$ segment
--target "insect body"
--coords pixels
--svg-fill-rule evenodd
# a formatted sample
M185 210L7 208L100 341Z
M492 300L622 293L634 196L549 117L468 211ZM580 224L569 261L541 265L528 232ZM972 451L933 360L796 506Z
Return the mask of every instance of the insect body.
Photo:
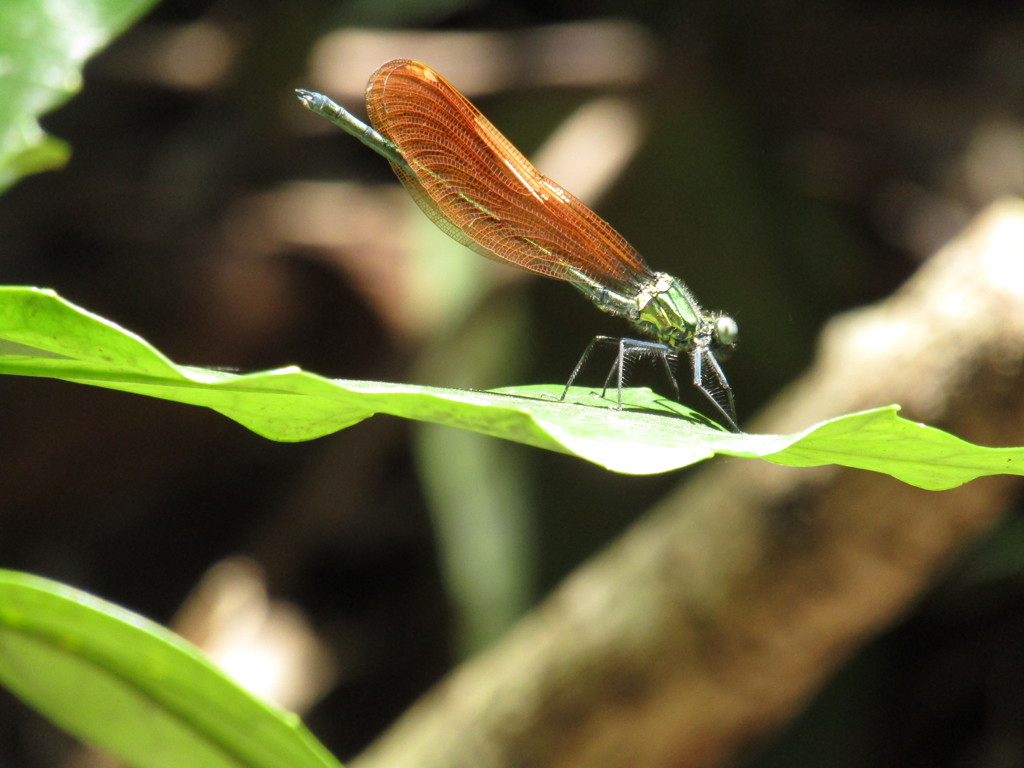
M731 429L738 430L732 392L715 355L734 346L739 328L729 315L705 312L683 281L664 272L654 272L623 237L581 201L540 173L459 91L429 67L405 58L385 63L370 79L366 93L371 129L321 93L296 91L305 107L329 119L385 157L417 204L441 230L479 254L570 283L602 310L625 319L651 340L596 337L567 384L563 399L594 344L618 344L617 364L607 382L617 373L620 406L624 362L631 355L659 357L676 387L670 365L680 353L690 356L694 384L710 399Z

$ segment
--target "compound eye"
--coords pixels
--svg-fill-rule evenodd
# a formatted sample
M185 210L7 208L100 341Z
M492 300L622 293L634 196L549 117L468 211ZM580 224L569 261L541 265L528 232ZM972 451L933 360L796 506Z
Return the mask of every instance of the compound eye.
M724 345L730 345L736 342L738 334L738 326L734 319L726 315L722 315L717 318L715 322L715 336L718 343Z

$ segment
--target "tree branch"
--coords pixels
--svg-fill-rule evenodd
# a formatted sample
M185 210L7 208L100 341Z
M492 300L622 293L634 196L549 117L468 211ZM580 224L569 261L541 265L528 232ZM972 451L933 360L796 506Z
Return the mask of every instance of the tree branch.
M915 489L885 476L841 468L795 469L747 460L719 459L577 572L497 647L457 669L352 765L358 768L560 766L706 766L735 756L796 714L841 661L906 610L957 552L998 518L1020 486L1019 478L989 477L941 494ZM831 415L892 402L902 402L907 415L940 425L967 439L991 445L1020 445L1024 436L1024 203L1010 200L994 205L884 303L839 317L826 327L817 364L761 416L753 431L790 432Z

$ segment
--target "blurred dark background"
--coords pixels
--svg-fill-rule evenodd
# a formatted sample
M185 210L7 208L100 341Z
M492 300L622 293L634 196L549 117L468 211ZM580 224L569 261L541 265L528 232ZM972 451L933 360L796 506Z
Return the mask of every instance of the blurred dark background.
M726 365L743 421L810 362L819 326L835 312L883 298L992 199L1024 191L1024 12L1018 3L642 2L300 2L165 2L87 66L84 91L43 123L75 149L68 168L24 179L0 200L1 282L44 286L140 334L179 363L255 370L293 364L332 377L480 387L563 381L591 335L624 331L568 287L488 262L433 233L376 154L301 108L292 88L322 89L362 116L362 88L376 66L395 56L422 59L462 89L546 174L587 200L658 268L683 277L709 308L729 310L741 324L740 346ZM464 654L485 645L575 565L623 529L683 476L619 477L570 458L381 416L311 444L273 444L206 410L52 381L0 378L0 566L56 578L168 624L206 573L228 557L247 556L272 598L297 606L322 646L330 682L305 716L312 729L342 759L356 754ZM802 720L754 756L752 765L1024 766L1024 527L1012 516L906 621L848 665ZM63 765L78 748L0 691L0 766ZM664 386L640 365L633 383Z

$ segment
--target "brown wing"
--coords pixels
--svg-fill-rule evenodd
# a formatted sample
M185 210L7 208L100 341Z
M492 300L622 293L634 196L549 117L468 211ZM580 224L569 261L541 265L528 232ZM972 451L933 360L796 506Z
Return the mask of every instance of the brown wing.
M397 146L410 168L392 165L406 188L431 219L454 238L480 253L545 275L576 283L587 281L624 294L649 283L650 270L632 246L581 201L541 174L459 91L433 70L415 61L400 59L386 63L371 77L367 90L368 113L373 127Z

